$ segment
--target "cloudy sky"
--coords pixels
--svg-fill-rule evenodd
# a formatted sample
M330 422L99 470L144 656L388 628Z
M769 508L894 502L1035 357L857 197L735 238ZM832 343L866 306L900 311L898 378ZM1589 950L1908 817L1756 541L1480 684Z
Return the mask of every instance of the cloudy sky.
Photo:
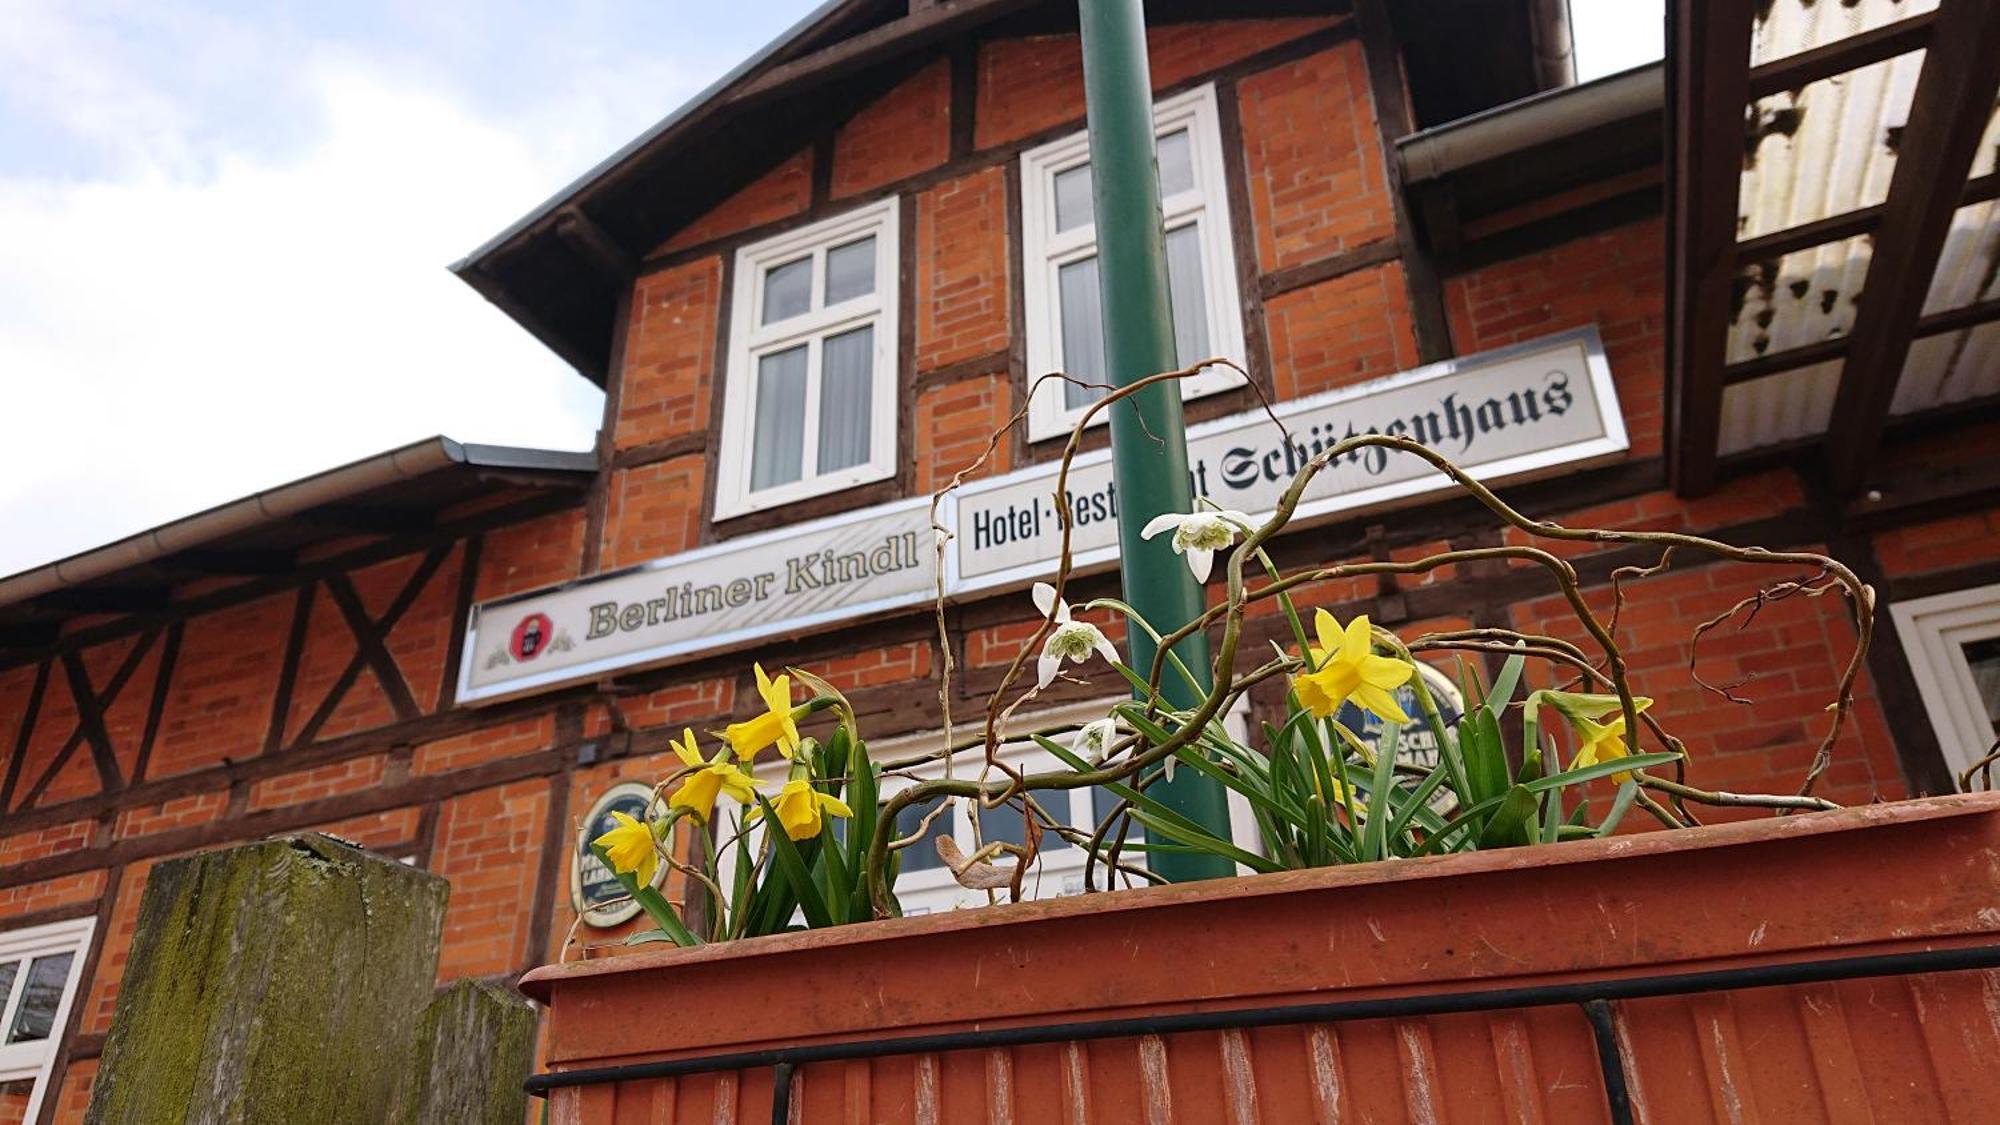
M599 417L600 393L447 272L445 267L676 106L815 6L808 0L577 0L561 5L525 0L0 0L0 575L16 572L247 494L438 432L464 441L587 449ZM1572 0L1585 78L1658 57L1660 0Z

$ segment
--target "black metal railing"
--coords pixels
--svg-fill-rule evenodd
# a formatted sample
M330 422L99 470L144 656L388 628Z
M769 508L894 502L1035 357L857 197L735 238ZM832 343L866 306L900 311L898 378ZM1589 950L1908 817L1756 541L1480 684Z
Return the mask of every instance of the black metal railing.
M1574 1004L1582 1008L1595 1038L1611 1122L1626 1125L1633 1120L1625 1071L1614 1028L1613 1002L1739 989L1797 985L1850 979L2000 968L2000 944L1879 955L1780 962L1720 970L1308 1004L1122 1018L847 1041L817 1045L717 1054L534 1075L524 1085L536 1097L558 1088L771 1067L774 1081L772 1121L781 1125L789 1120L792 1078L797 1067L812 1063L1127 1037L1390 1018L1405 1018Z

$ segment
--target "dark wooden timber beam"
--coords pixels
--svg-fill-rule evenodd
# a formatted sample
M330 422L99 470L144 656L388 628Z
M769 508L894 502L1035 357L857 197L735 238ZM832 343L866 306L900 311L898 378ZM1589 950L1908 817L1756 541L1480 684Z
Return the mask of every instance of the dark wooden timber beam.
M841 41L809 55L770 68L727 95L727 104L735 108L756 104L816 83L840 77L1034 5L1037 0L959 0L952 4L913 7L910 14Z
M1754 0L1686 0L1672 8L1672 57L1669 61L1670 268L1668 437L1672 484L1683 496L1707 493L1717 482L1721 402L1735 258L1736 222Z
M575 340L549 322L525 303L518 299L506 285L479 267L464 269L460 276L490 302L522 326L588 379L602 387L606 379L605 363L600 359L595 358Z
M1395 235L1412 316L1412 328L1421 363L1434 363L1455 355L1442 286L1436 265L1419 239L1408 206L1396 140L1415 130L1415 115L1409 103L1402 57L1385 0L1356 0L1354 5L1373 102L1379 143L1388 184Z
M36 607L43 610L71 613L104 613L109 614L147 612L164 609L169 603L169 591L158 588L115 587L78 587L48 592L35 599Z
M168 566L213 576L261 576L286 573L296 566L296 555L291 551L251 549L204 549L179 552L162 561Z
M554 227L557 237L593 267L621 285L631 280L637 274L638 260L595 220L579 209L571 207L558 214Z
M1733 385L1840 358L1848 354L1849 338L1841 337L1821 341L1730 365L1725 372L1725 385ZM2000 321L2000 297L1921 317L1913 334L1913 340Z
M1886 202L1758 236L1737 244L1738 264L1747 264L1779 258L1788 254L1872 232L1879 226L1886 209ZM1990 173L1967 182L1959 203L1963 206L2000 198L2000 173Z
M322 505L302 513L300 518L316 525L337 530L367 534L392 535L415 533L431 529L432 521L428 514L388 508L357 505Z
M1947 234L2000 87L2000 4L1987 0L1949 0L1940 8L1933 42L1917 82L1874 249L1828 432L1829 484L1842 499L1860 486L1878 445Z
M39 621L12 625L0 626L0 649L29 649L42 648L53 644L60 636L60 623L53 621Z
M1937 12L1924 13L1836 40L1820 47L1783 57L1754 68L1749 74L1748 94L1751 99L1762 98L1869 65L1928 46Z

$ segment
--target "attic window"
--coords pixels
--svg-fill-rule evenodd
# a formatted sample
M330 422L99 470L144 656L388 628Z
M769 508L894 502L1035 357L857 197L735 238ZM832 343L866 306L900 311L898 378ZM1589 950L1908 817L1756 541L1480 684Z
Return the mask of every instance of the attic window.
M1166 257L1176 351L1181 363L1219 355L1242 361L1243 331L1213 85L1206 85L1155 105L1156 146L1166 230ZM1059 370L1084 383L1109 383L1100 300L1088 136L1080 132L1022 155L1024 282L1029 377ZM1039 440L1067 434L1085 409L1107 392L1075 384L1049 380L1038 387L1029 412L1030 439ZM1233 388L1241 379L1228 369L1211 369L1181 383L1184 397L1191 398ZM1093 425L1109 418L1100 412Z
M894 472L896 433L895 369L898 202L893 198L741 249L736 264L715 514L719 520L891 477Z

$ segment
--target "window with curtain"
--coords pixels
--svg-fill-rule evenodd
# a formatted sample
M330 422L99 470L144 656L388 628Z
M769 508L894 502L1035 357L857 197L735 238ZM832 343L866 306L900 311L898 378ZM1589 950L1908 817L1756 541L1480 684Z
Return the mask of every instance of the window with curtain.
M922 834L921 841L901 849L895 889L906 916L987 905L987 893L960 886L936 849L935 840L950 836L964 855L972 855L983 843L1024 843L1026 829L1021 805L982 810L969 801L956 801L940 812L937 801L908 806L897 815L896 839ZM1062 768L1059 760L1030 739L1031 732L1068 746L1083 723L1106 716L1121 696L1060 706L1010 719L998 758L1016 771L1039 772ZM1024 898L1041 899L1081 893L1084 889L1084 850L1045 827L1037 860L1023 879ZM1087 836L1114 807L1118 799L1106 788L1040 792L1036 798L1051 817ZM975 720L955 727L954 743L963 747L951 756L951 777L978 778L986 767L981 725ZM902 761L943 749L943 732L935 731L870 742L870 753L879 761ZM1232 794L1229 799L1232 834L1239 847L1262 852L1255 818L1247 802ZM941 757L882 778L881 792L885 800L922 778L945 776L946 766ZM1108 872L1101 863L1091 875L1097 890L1144 885L1143 875ZM756 774L772 788L782 783L788 764L774 757L759 763ZM1236 737L1246 736L1250 709L1246 698L1222 718ZM733 812L717 809L718 840L727 841L738 831ZM1122 852L1120 863L1142 869L1148 867L1144 850ZM734 872L729 851L720 853L724 886ZM1127 844L1144 843L1144 834L1135 825ZM1014 859L1004 854L993 861L1004 867ZM755 845L759 829L751 827L751 839Z
M92 917L0 933L0 1082L30 1081L33 1085L24 1120L33 1120L45 1095L49 1069L72 1004L77 981L95 923Z
M737 255L723 423L724 445L718 456L716 518L727 518L893 476L896 424L897 199L893 198L744 248Z
M1107 369L1087 134L1079 133L1023 154L1022 167L1027 357L1030 378L1061 370L1077 382L1050 381L1037 389L1030 411L1030 435L1035 441L1068 433L1086 406L1104 396L1113 375ZM1218 355L1243 363L1243 332L1213 87L1205 86L1162 102L1155 107L1156 148L1165 222L1168 283L1177 361L1183 364ZM1235 387L1241 379L1227 368L1213 368L1182 382L1183 396L1194 397Z

